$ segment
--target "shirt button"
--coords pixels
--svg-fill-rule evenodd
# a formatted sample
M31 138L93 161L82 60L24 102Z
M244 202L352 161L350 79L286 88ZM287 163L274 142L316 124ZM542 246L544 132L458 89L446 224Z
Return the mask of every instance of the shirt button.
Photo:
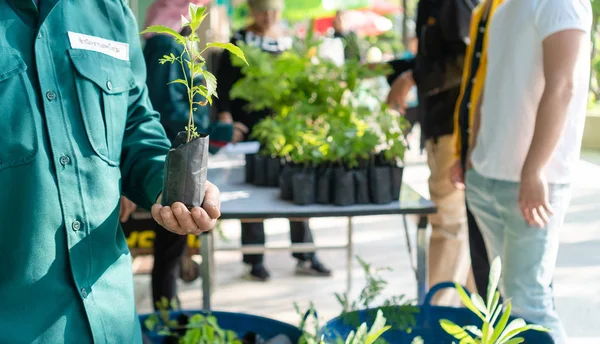
M112 90L113 86L111 82L112 81L108 81L106 85L108 90Z
M48 91L47 93L46 91L46 98L50 101L54 101L52 100L56 99L56 93L52 91Z
M86 288L81 288L81 294L83 298L87 298L88 293L87 292Z
M476 53L476 58L480 59L479 58L481 57L481 53L479 52Z
M471 103L470 102L467 104L467 108L469 108L470 109L471 107Z
M479 30L480 33L484 33L485 31L485 27L480 27Z
M66 165L70 164L71 160L70 157L66 156L61 156L59 160L61 165L65 166Z
M75 231L79 231L81 228L81 223L78 221L74 221L72 224L72 229Z
M38 33L37 39L42 39L43 38L43 34L41 33L42 32Z

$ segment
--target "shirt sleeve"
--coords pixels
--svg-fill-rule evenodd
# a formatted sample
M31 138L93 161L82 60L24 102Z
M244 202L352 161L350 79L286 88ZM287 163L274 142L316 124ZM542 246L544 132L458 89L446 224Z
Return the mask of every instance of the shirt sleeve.
M165 159L170 147L170 143L160 122L158 113L154 111L149 98L146 83L146 66L143 55L137 26L134 16L128 8L124 6L126 14L126 24L129 36L131 69L135 79L135 86L129 93L128 114L122 147L121 160L122 188L123 194L144 209L150 209L162 191Z
M392 68L392 73L387 76L387 80L390 85L403 73L409 70L413 70L415 67L415 57L409 57L409 58L394 60L388 62L388 65Z
M541 39L543 40L552 35L559 32L569 30L578 30L590 32L592 23L592 12L591 5L589 0L538 0L535 10L535 24Z

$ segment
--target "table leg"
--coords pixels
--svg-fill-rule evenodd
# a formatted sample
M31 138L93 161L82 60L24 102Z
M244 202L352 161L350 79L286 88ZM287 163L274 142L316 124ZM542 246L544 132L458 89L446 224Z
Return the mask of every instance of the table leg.
M352 273L353 251L353 226L352 217L348 217L348 231L347 254L347 293L350 293L352 285Z
M419 304L423 304L426 295L428 290L428 270L429 252L429 248L431 233L431 228L429 225L427 216L420 216L417 231L417 270L418 300Z
M211 272L213 252L212 241L211 236L213 235L212 232L207 232L200 235L201 243L201 253L202 257L201 272L202 283L203 299L203 311L211 311L211 295L212 291L211 284L212 284L211 277Z

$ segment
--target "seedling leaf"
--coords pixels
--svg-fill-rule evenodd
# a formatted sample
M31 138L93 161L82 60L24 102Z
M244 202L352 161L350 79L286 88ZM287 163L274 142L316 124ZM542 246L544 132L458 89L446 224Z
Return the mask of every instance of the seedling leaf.
M483 321L485 322L485 318L482 314L472 302L464 288L458 283L456 283L455 286L460 297L464 305L475 314Z
M159 34L164 34L169 35L175 38L177 42L181 44L185 41L184 37L174 30L166 26L160 25L154 25L147 27L143 32L142 30L142 34L152 33Z
M461 344L476 344L475 340L466 332L466 330L449 320L445 319L441 319L440 322L441 327L449 334L459 340Z
M206 49L205 50L212 47L216 47L224 49L228 51L236 56L246 63L247 66L249 64L248 63L244 54L242 50L237 46L231 43L210 43L206 45Z
M216 96L217 84L217 80L215 76L211 73L208 71L203 70L202 73L205 79L206 83L206 96L205 96L207 99L213 96Z
M488 297L488 306L492 306L493 302L492 302L496 291L497 291L501 275L502 265L500 257L496 257L493 261L490 268L489 278L488 291L487 295ZM488 311L488 315L494 311L490 308Z
M491 341L493 344L497 339L501 338L500 337L504 331L508 322L511 312L512 307L510 302L508 302L506 306L506 309L495 328Z

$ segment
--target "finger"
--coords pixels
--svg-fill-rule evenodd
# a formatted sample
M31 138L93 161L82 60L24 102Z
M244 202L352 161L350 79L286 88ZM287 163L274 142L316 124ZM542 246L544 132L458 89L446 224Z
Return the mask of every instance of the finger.
M198 227L194 221L190 212L184 204L179 202L175 202L171 208L177 220L180 227L188 233L193 233L197 231Z
M220 192L218 188L213 184L207 181L206 184L206 190L204 202L202 207L209 216L213 219L217 219L221 216L220 209Z
M546 226L547 226L550 221L550 217L543 206L539 206L538 208L534 209L535 211L538 215L541 221L542 227L542 228Z
M165 229L166 229L175 233L182 234L187 233L180 226L172 211L172 209L168 206L166 206L161 209L160 213L164 224Z
M466 188L464 184L465 183L463 183L459 181L453 183L454 187L459 190L465 190Z
M537 226L539 228L543 228L545 225L542 217L538 210L540 208L534 207L532 207L531 210L531 214L533 221L533 225Z
M248 127L243 124L239 122L236 122L234 125L236 129L237 129L241 131L246 134L249 132L249 131Z
M162 210L163 206L159 204L155 204L151 209L151 212L152 216L157 223L162 227L165 227L164 221L162 219L161 212L161 208Z
M124 207L125 207L123 203L121 203L119 215L119 219L121 223L123 223L125 222L125 218L124 213L125 215L125 211Z
M192 217L198 228L197 234L213 229L216 225L217 220L210 217L205 210L199 207L194 207L191 211Z
M550 216L554 215L554 213L551 205L547 202L545 202L542 206L546 213Z
M520 209L523 217L528 224L531 225L532 218L531 218L529 209L527 203L528 202L522 201L520 203Z

